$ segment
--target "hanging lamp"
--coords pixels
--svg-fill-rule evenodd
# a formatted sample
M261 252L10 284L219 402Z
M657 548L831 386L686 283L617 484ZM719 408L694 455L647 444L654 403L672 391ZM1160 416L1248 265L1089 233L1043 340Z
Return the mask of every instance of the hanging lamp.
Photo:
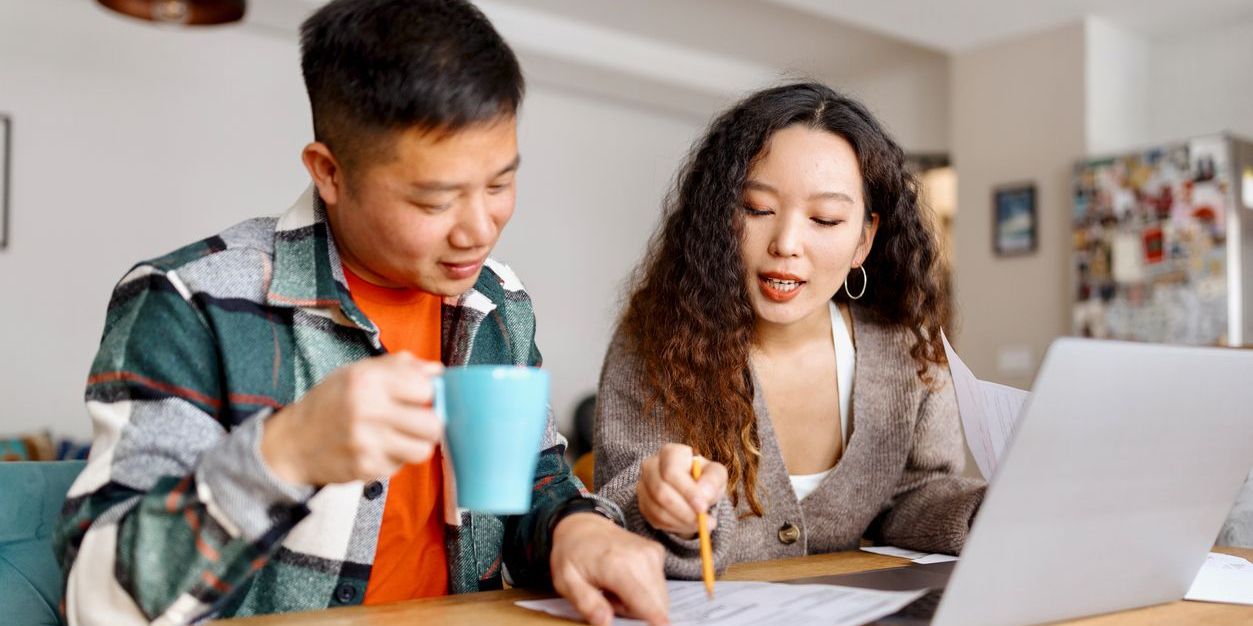
M245 0L97 0L99 4L116 12L140 19L161 23L184 25L212 25L236 22L242 19L245 13Z

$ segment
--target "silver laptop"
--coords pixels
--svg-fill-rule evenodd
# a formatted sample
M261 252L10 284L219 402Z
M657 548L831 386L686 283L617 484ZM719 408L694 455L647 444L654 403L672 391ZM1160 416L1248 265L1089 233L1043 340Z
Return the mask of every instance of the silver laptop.
M927 598L883 623L929 623L935 626L962 626L1034 624L1181 600L1201 566L1253 461L1253 351L1071 339L1056 340L1050 347L1012 439L973 526L959 562L815 578L804 581L892 589L933 589Z

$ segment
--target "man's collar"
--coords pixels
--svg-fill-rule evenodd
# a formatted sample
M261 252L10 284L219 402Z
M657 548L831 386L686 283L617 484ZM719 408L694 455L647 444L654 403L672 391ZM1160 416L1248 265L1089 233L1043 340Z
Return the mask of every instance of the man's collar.
M378 330L356 306L347 290L341 262L327 218L326 208L314 186L311 184L293 205L279 218L275 230L273 273L267 294L267 303L273 306L325 309L338 309L344 316L363 329L374 333Z

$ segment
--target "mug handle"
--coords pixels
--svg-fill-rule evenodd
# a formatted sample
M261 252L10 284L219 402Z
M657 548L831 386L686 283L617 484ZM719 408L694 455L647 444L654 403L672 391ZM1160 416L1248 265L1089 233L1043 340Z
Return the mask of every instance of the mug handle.
M445 387L443 375L431 377L430 382L432 388L433 406L433 410L441 423L447 423L445 395Z

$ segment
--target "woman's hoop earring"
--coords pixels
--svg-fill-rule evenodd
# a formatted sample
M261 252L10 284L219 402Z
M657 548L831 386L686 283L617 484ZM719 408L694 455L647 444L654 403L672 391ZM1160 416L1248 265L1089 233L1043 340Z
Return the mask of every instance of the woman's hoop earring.
M858 300L864 296L868 283L868 277L864 265L857 267L862 270L863 278L863 285L858 295L854 296L852 295L848 285L848 279L847 274L844 282L844 286L847 296L852 300Z

